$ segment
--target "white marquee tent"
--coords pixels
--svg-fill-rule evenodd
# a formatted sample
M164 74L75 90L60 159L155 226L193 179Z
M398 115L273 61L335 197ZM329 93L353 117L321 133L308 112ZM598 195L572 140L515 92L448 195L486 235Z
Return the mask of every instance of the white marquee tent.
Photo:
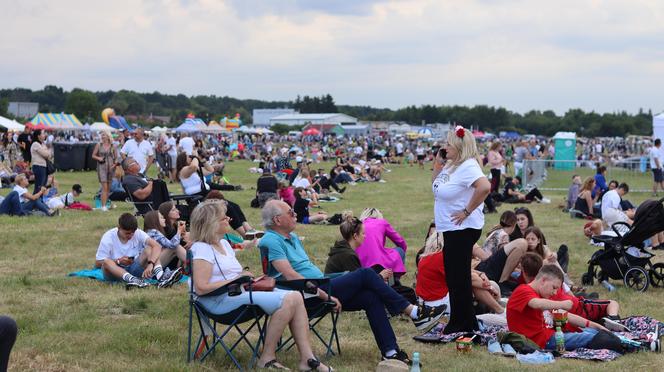
M17 131L23 131L25 126L19 123L14 120L11 120L7 118L0 116L0 127L7 128L8 130Z
M664 113L660 113L660 114L653 116L653 138L655 139L659 138L664 141Z
M113 132L117 131L117 129L108 125L103 122L96 122L91 125L90 125L89 129L93 131L106 131Z

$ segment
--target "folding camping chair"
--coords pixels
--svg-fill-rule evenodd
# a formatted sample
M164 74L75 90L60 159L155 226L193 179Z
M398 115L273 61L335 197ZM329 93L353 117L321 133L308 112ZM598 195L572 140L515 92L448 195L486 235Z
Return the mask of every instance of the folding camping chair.
M169 194L169 199L175 203L181 215L181 220L188 222L191 209L203 199L203 197L199 195L177 195ZM134 207L135 213L134 211L135 216L141 216L153 210L152 202L136 200L132 194L126 187L124 183L121 182L123 189L127 195L126 202L131 203Z
M252 357L246 369L251 369L257 360L261 344L264 340L268 317L259 306L251 304L244 305L226 314L215 314L209 311L197 301L199 297L216 296L227 293L232 285L241 285L251 281L250 277L241 277L230 283L206 295L195 295L194 290L194 282L192 256L190 250L187 254L187 267L190 273L189 306L189 328L187 352L187 362L198 359L202 362L213 352L216 346L221 346L239 371L244 369L233 353L237 346L243 342L252 350ZM198 327L200 333L195 344L191 344L194 331L193 316L195 311ZM253 344L247 337L253 328L258 328L258 340ZM227 344L227 336L235 329L239 337L232 345ZM225 326L222 330L217 330L217 324ZM208 340L208 336L212 336L212 340Z
M308 315L310 332L322 343L326 350L326 356L341 354L340 346L338 337L337 324L339 313L334 311L336 304L330 300L324 301L316 298L317 288L322 287L327 288L328 295L332 296L330 285L330 278L326 278L291 280L277 280L277 287L284 289L300 291L305 300L305 306ZM328 314L331 321L331 331L329 337L324 338L317 326ZM260 250L263 274L267 275L270 265L267 247L261 247ZM281 340L277 350L290 350L295 343L292 335L285 340ZM336 344L336 353L334 347Z

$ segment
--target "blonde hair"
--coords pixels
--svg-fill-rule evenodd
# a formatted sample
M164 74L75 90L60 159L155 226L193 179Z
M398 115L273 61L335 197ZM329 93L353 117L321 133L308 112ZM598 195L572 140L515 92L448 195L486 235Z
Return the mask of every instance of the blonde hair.
M382 219L384 218L382 214L378 209L374 208L366 208L361 214L359 218L362 222L368 218L375 218Z
M442 232L434 231L436 232L431 233L427 239L425 243L424 250L421 256L425 256L430 255L442 251L444 247L444 240Z
M220 237L218 233L218 223L226 214L226 208L225 203L215 200L208 200L198 205L192 213L190 220L190 229L191 240L194 242L202 242L210 244L215 244L219 242Z
M455 169L464 162L469 159L475 159L481 165L481 160L475 139L471 131L460 126L458 126L448 132L447 140L448 146L454 147L458 153L458 160L449 162L447 166L451 167L450 173L454 172ZM464 134L461 139L457 134L457 128L462 129Z
M591 187L592 183L596 182L595 181L594 177L590 177L589 175L584 181L580 189L582 191L592 191L593 187Z
M16 185L19 181L24 179L27 180L27 176L23 173L19 173L15 178L14 182Z
M105 131L105 130L100 132L100 139L102 143L105 135L108 139L110 144L112 144L112 140L113 141L111 133L109 131Z

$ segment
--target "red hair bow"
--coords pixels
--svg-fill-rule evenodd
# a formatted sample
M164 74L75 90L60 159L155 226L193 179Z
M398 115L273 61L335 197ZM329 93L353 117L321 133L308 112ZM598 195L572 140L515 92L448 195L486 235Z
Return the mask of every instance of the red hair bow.
M457 125L455 129L455 134L456 132L457 137L462 138L464 138L465 133L465 129L462 126L458 125Z

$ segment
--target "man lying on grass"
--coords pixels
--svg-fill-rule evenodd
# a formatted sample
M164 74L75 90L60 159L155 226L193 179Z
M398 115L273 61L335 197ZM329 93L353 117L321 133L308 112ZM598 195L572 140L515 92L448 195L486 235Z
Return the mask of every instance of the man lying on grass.
M560 309L570 311L573 307L572 300L556 301L549 299L562 287L563 273L556 265L543 265L531 283L520 285L512 294L507 305L507 323L510 331L520 333L538 344L541 348L552 350L556 347L554 329L547 327L544 318L543 311ZM568 321L564 331L565 345L565 350L572 350L589 347L592 340L598 334L598 330L608 331L607 329L597 323L590 321L572 313L568 313ZM582 328L580 333L576 327Z
M183 272L179 269L173 271L169 269L163 270L161 261L162 255L162 250L160 245L143 231L138 228L136 217L129 213L125 213L120 216L117 227L107 231L102 237L96 255L96 267L102 268L106 280L113 281L123 280L126 284L126 288L143 288L151 285L145 279L153 278L157 280L159 288L169 287L181 278Z

